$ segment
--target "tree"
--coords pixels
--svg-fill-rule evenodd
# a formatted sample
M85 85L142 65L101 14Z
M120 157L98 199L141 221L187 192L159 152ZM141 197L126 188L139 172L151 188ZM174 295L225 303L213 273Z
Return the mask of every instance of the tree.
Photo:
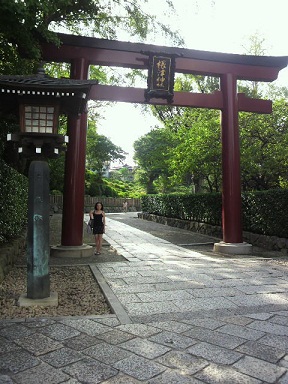
M125 160L125 153L120 147L113 144L106 136L100 135L96 132L96 125L95 120L89 120L88 123L87 139L86 158L86 164L87 168L101 176L102 174L105 163L109 163L116 160Z
M202 109L186 109L182 119L183 122L177 131L176 135L178 143L173 150L173 155L170 161L170 169L173 173L174 183L180 183L190 187L194 186L196 192L202 192L206 190L210 192L219 192L221 183L221 150L220 127L220 115L218 111Z
M138 165L138 169L136 171L136 179L138 179L141 185L145 186L147 193L155 193L156 189L154 183L161 175L161 190L157 190L160 192L166 192L168 185L169 172L168 169L168 162L170 155L170 150L173 148L173 144L169 130L159 128L153 130L135 141L134 145L135 153L134 158Z
M287 144L288 146L288 119L287 100L283 99L273 100L273 112L269 115L260 115L249 113L240 113L239 118L241 145L241 154L242 184L244 190L262 190L281 187L283 184L287 185L288 163Z
M23 60L27 66L41 60L41 41L51 42L59 45L60 43L55 31L63 30L75 34L90 35L113 39L117 39L119 31L124 30L132 35L136 35L143 40L153 29L181 42L180 38L165 25L158 22L156 15L144 13L142 0L116 0L108 2L104 0L44 0L40 2L36 0L1 0L0 7L0 37L1 57L0 72L5 73L17 73L21 67L23 72ZM173 9L171 0L166 0L168 8Z

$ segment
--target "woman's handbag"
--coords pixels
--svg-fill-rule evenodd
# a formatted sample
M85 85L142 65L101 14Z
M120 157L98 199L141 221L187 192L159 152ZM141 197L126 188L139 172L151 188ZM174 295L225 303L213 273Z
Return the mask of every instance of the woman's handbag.
M94 219L92 219L90 218L87 225L87 232L88 234L92 234L93 233L93 229Z

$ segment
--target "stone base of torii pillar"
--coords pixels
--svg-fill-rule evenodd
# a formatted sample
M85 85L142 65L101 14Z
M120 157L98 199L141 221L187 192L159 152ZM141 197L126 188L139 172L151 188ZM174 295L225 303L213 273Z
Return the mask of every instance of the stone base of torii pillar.
M227 243L223 241L218 242L220 243L215 243L213 249L214 252L216 252L231 255L251 255L252 253L252 245L248 243L245 242L241 243Z

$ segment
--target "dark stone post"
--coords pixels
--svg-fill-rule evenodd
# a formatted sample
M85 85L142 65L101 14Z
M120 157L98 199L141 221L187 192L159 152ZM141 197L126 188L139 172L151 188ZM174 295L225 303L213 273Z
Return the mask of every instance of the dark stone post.
M28 214L28 228L27 251L27 298L34 299L39 299L48 298L50 295L49 258L50 254L49 239L49 167L46 161L32 161L29 170Z

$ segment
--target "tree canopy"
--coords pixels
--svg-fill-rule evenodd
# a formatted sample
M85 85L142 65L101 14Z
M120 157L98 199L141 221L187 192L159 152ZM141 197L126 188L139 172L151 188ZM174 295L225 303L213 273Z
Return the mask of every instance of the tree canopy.
M23 72L23 60L29 71L34 60L38 62L41 58L41 40L61 45L56 33L60 31L87 36L93 36L112 39L116 39L121 31L127 32L132 36L137 35L139 39L143 39L150 33L162 33L178 43L183 42L177 34L170 30L166 25L159 23L155 15L143 11L143 0L116 0L112 1L104 0L44 0L40 2L36 0L0 0L0 52L1 56L0 67L0 73L17 73L21 64ZM169 0L165 0L168 9L173 10L173 3Z

